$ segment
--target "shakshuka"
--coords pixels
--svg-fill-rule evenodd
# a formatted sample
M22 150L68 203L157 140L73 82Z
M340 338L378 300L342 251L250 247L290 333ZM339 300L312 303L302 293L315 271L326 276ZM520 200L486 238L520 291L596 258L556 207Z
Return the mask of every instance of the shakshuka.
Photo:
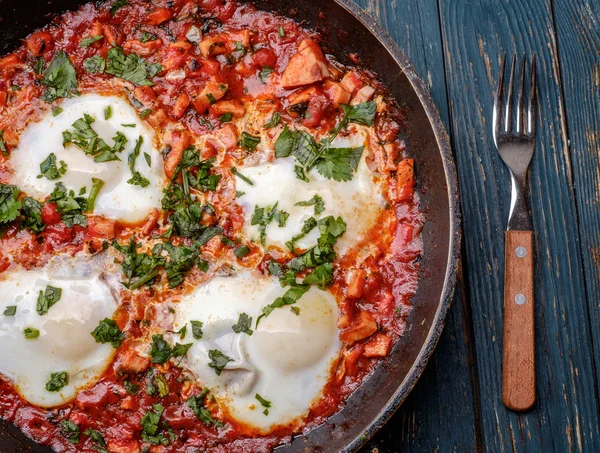
M414 165L405 148L405 111L352 54L353 66L344 66L323 50L318 33L304 28L295 21L231 0L109 0L67 12L25 39L22 46L0 59L0 416L18 426L27 436L60 452L267 452L316 426L343 407L345 400L389 353L404 332L418 282L422 220L415 191Z

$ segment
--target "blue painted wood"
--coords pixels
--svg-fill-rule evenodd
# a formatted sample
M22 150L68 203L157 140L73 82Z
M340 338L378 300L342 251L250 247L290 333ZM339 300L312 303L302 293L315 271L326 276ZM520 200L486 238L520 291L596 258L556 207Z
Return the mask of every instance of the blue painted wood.
M595 371L591 358L594 354L589 323L575 198L560 82L560 70L550 0L509 1L491 0L439 0L446 73L451 117L451 131L461 185L468 284L472 314L484 449L491 452L526 451L600 451ZM501 54L505 52L534 53L538 56L539 104L541 120L537 147L533 162L529 188L535 234L536 344L538 402L532 411L518 416L505 409L501 401L501 380L504 230L508 213L509 189L508 174L494 148L491 133L491 104Z
M380 433L360 451L370 452L376 449L381 453L391 453L401 451L427 452L432 451L468 451L478 449L479 443L477 416L477 406L474 401L474 386L472 380L473 350L472 352L468 316L465 312L465 292L461 280L447 320L447 324L437 349L417 385L405 403ZM408 55L417 71L427 83L444 123L448 128L448 108L439 22L437 0L406 0L400 1L374 0L359 0L359 4L369 12L392 36ZM455 422L461 420L460 426Z
M600 3L569 0L554 0L554 11L561 67L566 121L570 142L570 150L580 229L581 245L589 307L591 328L593 333L595 354L589 358L595 363L597 376L599 372L598 350L600 352L600 336L597 331L600 324L600 313L597 305L600 300L600 206L599 202L600 184Z

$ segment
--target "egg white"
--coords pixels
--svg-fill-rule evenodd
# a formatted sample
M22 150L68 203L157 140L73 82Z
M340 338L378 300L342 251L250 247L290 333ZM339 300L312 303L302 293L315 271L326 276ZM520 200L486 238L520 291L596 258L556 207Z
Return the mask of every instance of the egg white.
M161 156L154 146L154 131L138 118L133 108L125 99L114 96L104 96L93 94L87 94L70 99L65 99L60 106L64 111L55 117L49 110L40 121L30 124L21 135L19 145L11 154L10 162L14 170L13 183L30 196L43 199L53 191L56 182L60 181L68 188L77 191L84 187L90 192L93 177L103 180L104 184L96 200L94 213L110 218L134 223L143 219L152 208L159 208L165 179ZM93 157L71 144L63 147L62 131L73 130L72 124L86 113L96 120L91 126L110 147L114 143L112 139L118 131L122 132L128 140L124 150L118 155L121 160L101 163L94 162ZM127 163L128 157L133 151L137 140L140 136L144 137L135 169L150 181L150 185L144 188L126 183L132 177ZM40 165L51 153L55 154L58 167L61 160L67 164L67 171L60 179L51 181L44 177L40 178ZM110 105L113 115L106 121L104 111ZM151 156L151 167L146 163L144 152ZM135 127L124 127L123 124L133 124Z
M244 210L245 216L244 233L250 240L259 240L259 225L251 225L251 219L256 205L262 207L277 205L277 209L285 211L290 214L285 226L280 228L274 220L267 228L265 244L287 249L284 243L301 232L304 221L312 216L317 219L330 215L341 216L348 226L346 232L336 244L336 250L343 254L369 230L374 226L379 212L384 209L385 203L379 187L365 161L365 151L351 181L337 181L326 178L313 169L308 174L309 184L295 177L294 171L295 159L291 157L279 159L239 170L252 181L252 186L240 178L236 179L237 190L245 193L237 199ZM359 131L346 138L337 138L333 143L333 147L358 147L366 144L366 137ZM325 210L321 215L315 215L314 206L296 206L296 203L311 200L317 194L324 200ZM296 242L298 248L308 248L316 244L319 232L316 227L308 235Z
M91 333L104 318L111 318L118 304L97 269L87 263L72 261L70 265L63 263L58 267L49 266L45 269L17 270L1 276L0 291L3 296L0 303L0 373L10 379L21 396L30 403L43 407L51 407L64 404L73 399L81 388L93 384L107 367L114 354L114 348L109 344L97 343ZM48 285L63 289L61 297L44 315L39 315L36 310L37 299L40 291L44 291ZM69 384L57 392L48 392L45 387L52 373L63 371L68 372ZM27 327L39 330L39 338L27 339L23 333ZM16 314L12 316L3 315L7 306L16 306Z
M181 364L191 371L202 385L208 387L227 408L235 418L265 432L276 425L289 423L307 414L311 404L321 393L328 380L332 364L339 355L340 345L336 323L338 311L334 296L313 286L294 306L300 310L298 316L287 306L276 309L256 326L256 321L263 307L271 303L285 292L275 277L262 277L259 273L244 272L234 276L216 277L176 304L175 331L187 324L187 332L183 341L176 336L174 341L194 343ZM217 349L232 359L218 376L209 365L209 354L210 349ZM235 333L231 327L237 323L240 312L252 317L253 334ZM204 333L201 340L194 340L189 320L203 321ZM257 393L272 403L267 415L256 397Z

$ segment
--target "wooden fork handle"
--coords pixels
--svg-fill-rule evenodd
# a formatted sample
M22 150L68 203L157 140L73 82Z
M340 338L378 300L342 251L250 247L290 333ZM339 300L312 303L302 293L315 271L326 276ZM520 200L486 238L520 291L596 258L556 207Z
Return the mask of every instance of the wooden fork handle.
M523 411L532 407L535 401L535 367L534 344L534 300L533 277L533 243L531 231L507 231L505 238L505 257L503 353L502 390L503 403L506 407L515 411Z

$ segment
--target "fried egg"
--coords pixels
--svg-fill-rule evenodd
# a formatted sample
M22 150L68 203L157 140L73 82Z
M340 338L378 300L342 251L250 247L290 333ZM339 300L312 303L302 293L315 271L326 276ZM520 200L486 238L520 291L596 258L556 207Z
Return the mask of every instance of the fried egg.
M139 119L130 103L121 97L87 94L71 99L66 99L59 105L63 110L56 116L50 111L39 121L29 125L21 135L19 145L11 154L10 162L14 170L13 182L29 195L41 200L52 193L56 182L60 182L77 193L84 187L90 192L93 178L100 178L104 183L96 200L94 212L109 218L129 222L141 221L151 209L160 207L165 178L161 156L154 146L154 131ZM63 145L63 131L73 130L73 123L88 114L95 120L90 126L108 146L113 146L116 133L121 132L128 139L124 150L118 154L120 161L95 162L93 157L73 144ZM51 180L41 176L40 165L52 152L55 156L57 168L62 160L66 165L66 172L59 179ZM144 138L134 168L151 183L146 187L132 185L127 182L132 176L127 160L133 152L137 141L140 136ZM111 115L105 115L105 110L110 107ZM145 155L150 157L150 166L146 160Z
M112 360L114 350L110 344L97 343L91 333L104 318L111 318L117 306L117 302L98 270L86 263L72 261L70 265L63 264L57 268L49 266L44 269L16 270L2 277L0 281L0 293L4 294L0 302L0 372L9 379L22 397L30 403L43 407L51 407L64 404L73 399L81 388L89 386L97 380ZM38 314L37 303L40 292L44 293L48 285L61 289L61 296L43 315ZM45 386L54 373L67 372L69 384L56 391L48 391ZM29 335L37 330L40 336Z
M181 364L190 370L201 384L211 390L235 418L265 432L277 425L289 423L307 414L311 404L321 393L328 380L331 367L338 356L340 348L337 324L338 311L335 296L314 286L294 304L295 312L288 306L276 309L256 326L256 321L263 308L285 292L276 278L246 271L234 276L216 277L176 303L175 331L187 324L187 332L183 341L176 336L174 341L194 343ZM241 312L252 317L252 335L234 332L232 326L237 323ZM209 364L211 351L217 350L231 359L219 374ZM203 337L199 340L194 339L189 321L203 322ZM270 402L270 407L263 406L257 395Z
M343 254L369 230L374 226L378 214L386 205L373 173L367 168L364 152L356 172L350 181L337 181L326 178L313 169L308 174L309 184L296 177L294 172L295 158L281 158L255 166L240 169L241 173L252 181L252 185L240 178L236 180L237 190L244 193L237 200L244 210L245 216L244 232L249 239L259 241L259 226L251 224L252 215L256 206L262 207L273 206L277 203L277 209L287 212L289 216L284 227L279 227L277 222L270 223L267 228L265 246L274 245L286 250L285 243L300 233L305 221L311 217L320 218L331 215L336 217L341 216L348 226L346 232L336 244L336 250ZM366 138L358 132L346 138L337 138L333 143L333 147L354 147L366 145ZM316 244L319 233L317 228L295 243L298 248L306 249ZM314 206L299 206L298 204L312 199L317 195L323 200L325 209L322 214L315 214Z

